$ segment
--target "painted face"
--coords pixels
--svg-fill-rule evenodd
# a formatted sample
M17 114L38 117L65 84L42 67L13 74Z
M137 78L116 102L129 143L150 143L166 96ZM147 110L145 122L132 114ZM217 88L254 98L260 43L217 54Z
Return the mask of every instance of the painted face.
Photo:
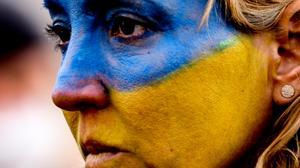
M209 18L208 25L199 29L199 23L207 1L199 0L114 0L108 1L86 0L45 0L45 6L49 9L53 22L51 29L62 39L60 45L63 56L62 63L53 96L54 102L65 111L65 116L86 158L87 167L189 167L202 167L207 168L220 167L229 163L248 150L260 134L260 130L269 116L269 109L271 100L264 97L269 97L267 58L258 52L253 44L253 38L239 33L234 28L222 21L220 13L216 6Z

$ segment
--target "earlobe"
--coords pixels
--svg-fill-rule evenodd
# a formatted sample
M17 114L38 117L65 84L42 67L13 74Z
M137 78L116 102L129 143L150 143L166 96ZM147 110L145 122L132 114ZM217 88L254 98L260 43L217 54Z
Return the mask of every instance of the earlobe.
M275 68L273 76L274 85L273 86L273 99L276 104L280 105L284 105L289 104L295 100L300 94L300 1L296 0L287 7L279 20L275 34L276 43L278 43L277 53L277 57L275 63Z
M288 74L284 74L278 75L280 74L275 74L273 79L274 79L273 99L276 104L281 105L289 104L290 103L300 95L300 80L299 76L300 72L300 66L299 66L293 70L289 73Z

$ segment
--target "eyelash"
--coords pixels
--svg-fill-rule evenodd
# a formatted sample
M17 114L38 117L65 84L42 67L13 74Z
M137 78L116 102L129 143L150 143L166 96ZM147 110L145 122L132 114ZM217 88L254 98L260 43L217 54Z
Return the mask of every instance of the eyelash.
M63 51L68 44L68 41L64 42L56 31L55 25L47 25L47 27L45 29L47 35L51 38L55 39L55 49L59 49ZM70 35L71 33L70 31L66 29L69 33Z

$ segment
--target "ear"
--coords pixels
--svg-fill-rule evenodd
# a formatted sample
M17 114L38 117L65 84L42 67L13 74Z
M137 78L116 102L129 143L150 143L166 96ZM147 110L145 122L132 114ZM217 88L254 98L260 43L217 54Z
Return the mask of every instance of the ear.
M273 88L273 99L276 104L281 105L285 105L290 103L294 101L300 94L300 0L294 0L294 2L289 5L282 14L277 26L277 31L275 31L275 35L277 44L277 53L274 57L275 67L273 75L273 79L274 83Z

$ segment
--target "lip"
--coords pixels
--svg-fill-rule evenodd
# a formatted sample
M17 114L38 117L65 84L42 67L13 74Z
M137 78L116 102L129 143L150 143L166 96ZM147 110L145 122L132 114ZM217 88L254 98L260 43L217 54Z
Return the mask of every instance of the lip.
M89 140L82 144L82 150L85 157L86 163L86 167L89 168L95 168L100 166L106 162L108 162L118 158L127 153L129 153L128 151L115 147L109 146L94 140Z
M97 168L103 166L105 164L114 160L116 160L126 154L127 153L122 152L118 152L114 153L106 152L107 153L92 154L88 154L86 158L86 168Z

